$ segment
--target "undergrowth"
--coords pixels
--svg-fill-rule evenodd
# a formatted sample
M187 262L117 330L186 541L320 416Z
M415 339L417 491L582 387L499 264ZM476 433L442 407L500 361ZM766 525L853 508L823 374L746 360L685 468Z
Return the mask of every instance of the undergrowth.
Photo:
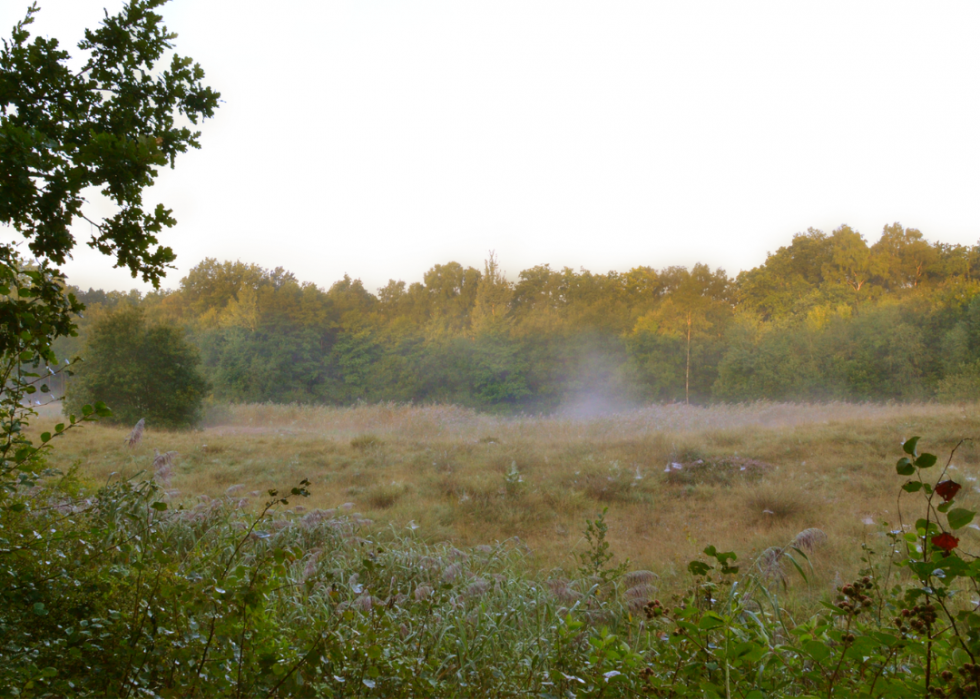
M528 697L658 697L895 696L965 697L980 694L980 561L961 549L957 531L970 525L975 514L955 501L961 485L948 476L953 454L938 477L928 478L939 462L912 438L899 462L901 525L862 550L863 569L809 618L793 618L783 599L791 576L810 582L811 558L819 557L827 535L813 527L744 565L735 554L709 546L687 567L691 582L684 593L667 595L654 573L614 564L604 510L584 524L585 550L576 573L528 574L523 544L516 540L464 550L420 542L412 528L364 529L364 520L351 510L303 510L300 503L310 494L306 480L284 493L269 490L259 511L244 508L233 487L222 499L205 498L193 507L172 504L162 483L169 471L165 453L155 471L86 491L72 475L41 477L45 449L19 452L20 463L8 458L0 514L0 696L19 697ZM506 475L516 495L523 485L516 464Z

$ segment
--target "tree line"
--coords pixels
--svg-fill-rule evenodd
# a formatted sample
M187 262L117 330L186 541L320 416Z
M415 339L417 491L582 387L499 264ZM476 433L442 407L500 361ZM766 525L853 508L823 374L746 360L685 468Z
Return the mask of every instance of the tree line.
M589 397L618 401L874 400L973 399L980 387L980 247L928 242L919 230L888 224L874 245L846 225L829 234L812 228L769 255L764 263L731 279L723 269L643 266L604 274L541 265L522 271L510 282L492 252L481 270L451 262L433 266L417 284L393 280L373 294L348 275L325 290L281 268L268 270L254 264L206 259L190 271L176 290L147 293L73 289L76 296L89 307L78 339L64 338L58 354L78 352L93 323L122 307L136 307L150 324L181 327L199 354L202 371L219 401L351 404L359 401L446 402L499 411L545 411Z

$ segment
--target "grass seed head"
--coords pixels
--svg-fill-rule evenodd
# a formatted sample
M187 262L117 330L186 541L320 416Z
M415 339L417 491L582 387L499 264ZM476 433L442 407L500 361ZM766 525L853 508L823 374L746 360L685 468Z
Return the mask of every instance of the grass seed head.
M135 448L141 441L144 433L145 425L145 421L142 417L136 424L125 440L126 445L131 448Z

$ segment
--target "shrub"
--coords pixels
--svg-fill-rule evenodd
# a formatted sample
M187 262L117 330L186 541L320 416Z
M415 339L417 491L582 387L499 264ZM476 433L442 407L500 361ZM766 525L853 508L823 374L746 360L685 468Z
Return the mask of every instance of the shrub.
M139 308L125 306L105 315L93 323L85 350L86 361L79 366L67 392L65 406L66 412L78 412L83 404L104 401L113 412L112 421L131 425L144 418L150 427L178 428L193 425L199 419L208 384L198 373L199 358L195 349L184 340L183 331L174 326L162 324L150 325Z
M980 399L980 360L962 368L958 371L947 375L939 383L937 389L937 397L940 402L973 402Z

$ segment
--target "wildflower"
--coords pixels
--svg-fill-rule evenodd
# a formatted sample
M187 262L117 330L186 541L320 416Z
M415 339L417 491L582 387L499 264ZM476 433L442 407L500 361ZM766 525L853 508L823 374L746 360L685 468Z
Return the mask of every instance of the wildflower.
M951 480L947 480L939 483L935 486L935 493L942 497L945 503L951 501L962 487L961 485Z
M931 541L934 546L948 553L958 546L959 539L946 532L942 533L942 534L932 537Z

